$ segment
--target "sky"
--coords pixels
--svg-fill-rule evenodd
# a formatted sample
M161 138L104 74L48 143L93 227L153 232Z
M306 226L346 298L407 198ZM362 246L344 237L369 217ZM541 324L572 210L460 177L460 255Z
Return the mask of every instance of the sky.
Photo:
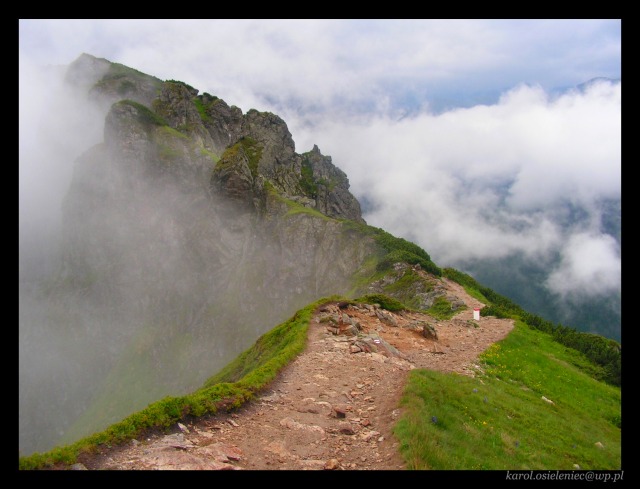
M602 217L602 203L621 199L621 20L241 20L19 20L21 207L28 208L29 194L50 192L47 206L54 208L72 171L68 165L63 171L29 145L33 128L42 123L44 106L49 118L56 113L47 102L47 81L36 75L39 67L68 65L84 52L129 66L162 79L177 79L247 111L252 108L275 113L284 119L301 154L315 145L349 176L352 191L363 205L365 221L421 245L439 266L461 267L470 260L499 259L516 254L527 259L552 263L544 286L567 300L582 300L621 292L621 254L619 238L608 233ZM579 88L575 87L595 78L605 78ZM91 139L100 133L92 128Z

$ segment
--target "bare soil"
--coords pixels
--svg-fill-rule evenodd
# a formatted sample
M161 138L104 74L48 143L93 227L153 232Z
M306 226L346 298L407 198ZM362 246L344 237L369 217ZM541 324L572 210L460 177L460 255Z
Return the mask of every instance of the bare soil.
M379 318L372 309L350 307L341 309L335 303L316 312L310 323L306 350L287 366L261 395L235 412L203 417L185 425L176 425L170 434L159 433L90 455L81 455L74 469L106 470L401 470L406 468L393 433L394 425L403 412L399 403L410 369L421 368L474 376L478 355L493 343L504 338L513 327L513 321L486 317L473 320L473 308L485 306L469 295L456 283L443 278L447 292L463 301L467 307L450 320L438 321L425 314L410 312L392 315L398 326ZM381 347L391 345L400 353L381 348L376 352L354 352L354 337L331 332L325 319L331 313L346 314L360 323L360 331L379 338ZM418 320L424 320L435 326L438 339L427 339L420 331L406 327Z

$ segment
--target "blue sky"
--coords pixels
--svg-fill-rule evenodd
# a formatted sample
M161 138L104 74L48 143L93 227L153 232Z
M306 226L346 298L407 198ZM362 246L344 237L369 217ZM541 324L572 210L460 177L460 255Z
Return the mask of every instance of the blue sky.
M354 195L369 203L366 222L419 243L440 266L455 266L469 259L501 258L517 253L536 261L559 256L545 283L549 289L570 300L620 292L620 244L603 230L600 203L621 196L621 83L601 82L581 91L569 89L596 77L621 78L621 20L88 20L19 20L21 149L28 147L28 128L44 116L33 100L45 101L46 81L34 75L42 65L68 65L83 52L124 64L163 79L179 79L247 111L252 108L274 112L286 120L299 152L309 151L314 143L348 174ZM56 174L56 168L21 151L21 190L35 189L30 177ZM586 218L569 226L558 216L558 207L568 203L584 210Z

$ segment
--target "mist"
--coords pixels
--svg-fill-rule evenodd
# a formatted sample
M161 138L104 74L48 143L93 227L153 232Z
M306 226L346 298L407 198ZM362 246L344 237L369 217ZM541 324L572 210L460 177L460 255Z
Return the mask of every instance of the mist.
M56 254L60 238L62 200L70 185L74 160L90 146L102 140L103 135L104 115L98 108L86 105L86 100L74 93L63 83L65 70L63 66L47 66L37 65L21 53L19 62L19 211L20 267L21 282L51 271L51 256Z
M75 94L63 83L65 67L39 66L21 54L19 66L19 322L19 375L20 445L32 443L42 429L45 439L60 436L63 426L49 427L44 413L46 409L65 409L55 402L61 397L54 393L65 391L64 385L71 380L68 374L72 364L61 343L65 342L55 329L49 327L48 308L44 300L43 288L61 266L62 220L62 202L69 189L73 172L73 163L82 152L102 139L104 115L99 109L87 105L85 99ZM40 392L37 402L32 399L33 392ZM41 412L34 413L33 408L37 405Z

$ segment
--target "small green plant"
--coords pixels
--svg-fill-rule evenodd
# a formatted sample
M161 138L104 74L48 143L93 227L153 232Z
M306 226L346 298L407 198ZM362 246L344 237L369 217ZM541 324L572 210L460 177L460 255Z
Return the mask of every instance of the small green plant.
M403 310L407 310L407 307L401 302L393 298L383 294L368 294L358 298L354 300L357 302L361 302L371 304L379 304L381 308L385 309L392 312L398 312Z
M301 171L300 186L304 194L309 197L313 199L317 198L318 186L313 176L313 172L310 160L307 158L303 158L301 166Z
M197 94L198 90L193 87L185 82L171 79L172 80L168 80L164 81L167 83L171 83L184 86L185 87L191 91L195 91Z
M126 99L119 102L117 104L127 105L131 106L137 109L137 113L139 121L146 125L167 126L169 125L165 120L150 109L144 105L132 100Z
M460 312L459 310L453 310L449 301L445 297L439 296L441 297L437 297L433 304L427 311L427 313L437 319L442 320L446 320L451 318L456 314Z

